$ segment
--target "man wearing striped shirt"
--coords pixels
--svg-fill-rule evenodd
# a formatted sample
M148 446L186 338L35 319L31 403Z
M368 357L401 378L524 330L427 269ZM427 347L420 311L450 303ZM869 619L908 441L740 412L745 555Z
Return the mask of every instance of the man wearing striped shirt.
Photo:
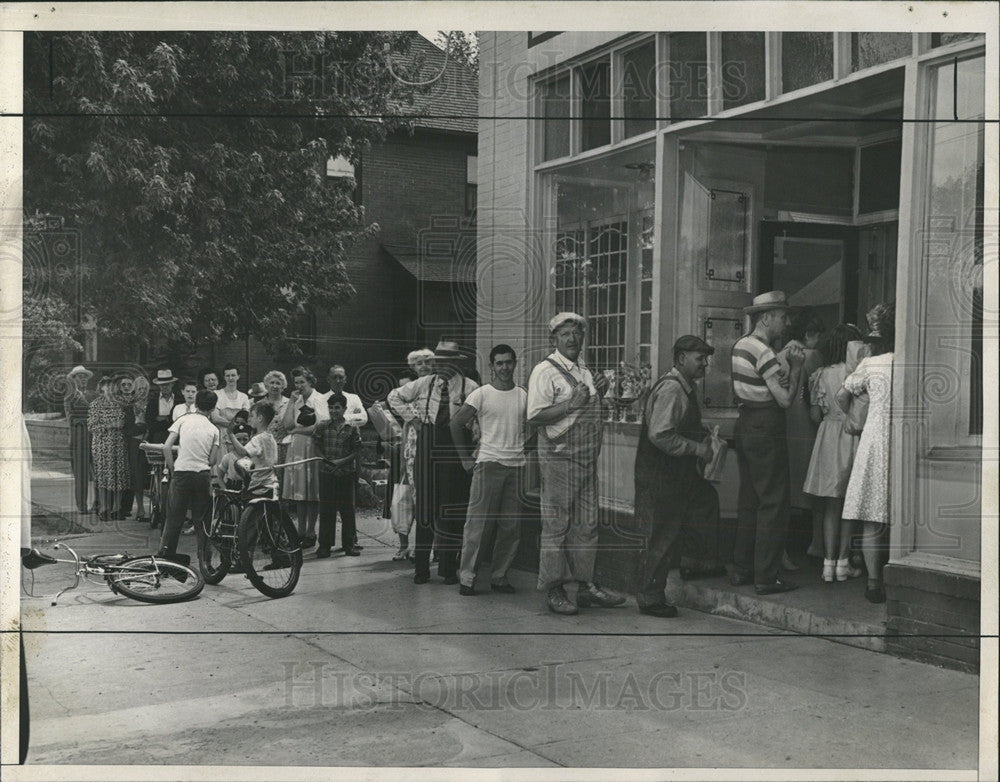
M787 531L789 512L789 471L784 413L800 391L800 369L805 356L802 349L794 344L788 351L790 378L784 379L772 345L790 327L789 306L782 290L760 294L744 312L752 318L752 332L736 341L732 351L732 380L739 411L736 433L736 447L740 478L734 560L731 582L737 586L754 582L757 593L763 595L789 591L797 587L778 575Z

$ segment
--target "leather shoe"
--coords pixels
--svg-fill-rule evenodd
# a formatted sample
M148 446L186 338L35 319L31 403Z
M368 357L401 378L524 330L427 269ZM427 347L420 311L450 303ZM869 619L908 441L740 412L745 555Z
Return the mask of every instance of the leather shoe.
M761 584L755 585L755 592L759 595L767 595L783 593L792 591L798 588L796 584L778 579L773 582L768 584Z
M605 607L613 607L621 605L626 602L626 598L610 590L604 589L599 586L596 583L592 582L588 584L580 584L577 598L577 602L580 607L588 607L592 606Z
M443 583L446 585L454 585L460 582L459 581L458 577L453 575L443 577Z
M676 606L664 603L662 604L647 606L639 606L640 613L662 618L672 618L677 616L678 612Z
M735 570L730 574L730 584L735 587L743 586L752 583L752 575L748 573Z
M430 579L429 575L417 574L413 578L414 584L424 584L428 583Z
M344 555L352 557L360 557L360 551L355 547L348 547L344 549Z
M318 548L315 555L317 559L322 558L329 558L331 555L331 550L327 547Z
M550 611L557 614L564 615L573 615L578 614L578 608L570 600L561 586L550 589L547 596L547 605Z
M884 588L880 585L873 588L867 588L865 592L865 598L870 602L876 604L885 603L886 599Z
M508 583L502 584L491 584L491 591L506 594L514 594L516 591L512 585Z
M460 595L465 596L475 596L477 593L473 586L469 586L462 584L459 590Z

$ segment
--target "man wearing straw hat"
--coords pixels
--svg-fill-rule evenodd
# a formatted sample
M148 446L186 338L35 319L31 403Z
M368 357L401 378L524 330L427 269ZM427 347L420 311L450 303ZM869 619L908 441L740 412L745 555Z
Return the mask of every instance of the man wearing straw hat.
M430 551L437 531L440 535L438 572L446 584L453 585L459 583L458 570L471 478L463 466L460 454L451 434L450 420L464 404L466 397L479 385L461 372L460 363L468 355L453 341L441 340L434 352L435 374L420 377L390 392L387 399L390 408L405 421L420 421L414 467L416 502L415 584L424 584L430 580Z
M753 582L757 593L763 595L790 591L797 586L779 576L789 517L789 469L786 436L785 412L800 391L800 375L805 353L799 345L792 345L787 352L791 375L785 388L782 382L779 363L771 346L790 327L789 306L783 291L771 291L757 296L744 312L751 317L752 331L735 342L732 351L732 382L739 413L736 431L736 447L740 478L732 585L739 586Z
M561 615L577 614L579 607L597 606L610 607L622 604L625 598L594 583L594 569L598 539L597 529L598 519L597 462L601 446L603 414L601 400L608 387L608 380L602 375L595 381L589 370L579 362L586 333L586 320L575 312L560 312L549 321L550 338L556 350L535 366L529 379L526 416L529 423L538 427L538 451L541 482L541 515L542 527L539 565L538 588L545 591L548 610Z

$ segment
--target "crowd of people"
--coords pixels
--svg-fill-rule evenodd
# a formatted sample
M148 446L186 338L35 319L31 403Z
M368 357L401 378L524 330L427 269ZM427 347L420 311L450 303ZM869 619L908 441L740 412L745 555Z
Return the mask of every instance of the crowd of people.
M637 569L638 610L662 618L678 614L665 595L667 573L678 567L684 579L728 575L733 586L750 585L762 596L795 589L784 573L797 567L786 552L791 507L807 508L815 520L809 554L822 554L824 582L860 577L856 554L867 570L869 601L885 601L881 580L888 515L888 428L894 313L890 304L870 312L867 337L849 323L827 330L811 312L794 312L780 290L762 294L745 310L753 325L732 350L732 383L738 411L734 442L739 475L737 520L731 553L720 548L718 490L705 472L722 442L703 426L697 391L715 348L694 334L675 341L672 366L644 395L635 471L635 516L646 540ZM609 380L581 362L588 324L578 313L561 312L548 322L552 352L532 368L526 390L513 382L519 357L509 344L496 344L489 353L490 382L483 384L473 368L472 353L451 340L409 354L397 386L371 408L372 416L392 424L379 430L391 460L384 508L400 543L392 559L413 562L415 584L427 584L435 562L438 576L465 596L475 596L479 556L490 561L490 591L514 593L507 574L516 556L526 501L537 495L541 521L538 584L552 613L571 616L583 608L620 606L626 598L594 580L598 544L598 465ZM70 373L65 403L79 511L88 512L88 483L93 480L100 519L145 518L144 489L149 470L138 442L162 443L171 478L170 503L159 553L174 556L181 528L189 514L195 531L210 510L212 487L238 486L279 496L297 523L302 549L325 559L335 549L337 516L341 523L341 548L346 556L359 556L355 509L364 427L370 416L359 396L346 391L346 368L330 366L324 393L307 366L291 370L292 391L283 372L273 370L241 392L239 369L232 364L181 381L165 366L147 380L126 374L100 378L95 399L88 399L89 370L76 366ZM540 485L534 493L527 466L529 453L536 453ZM169 446L180 445L176 461Z

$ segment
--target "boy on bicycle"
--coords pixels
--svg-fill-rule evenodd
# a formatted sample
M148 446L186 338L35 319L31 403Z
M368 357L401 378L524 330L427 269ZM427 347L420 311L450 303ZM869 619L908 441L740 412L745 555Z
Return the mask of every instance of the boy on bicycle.
M277 462L277 442L268 429L275 415L274 406L268 401L262 400L252 404L249 411L249 425L255 434L247 441L239 437L233 437L233 453L238 459L237 464L249 470L250 478L247 492L256 495L271 494L277 490L278 484L274 466ZM234 421L230 426L232 432L237 433L238 424ZM244 462L249 459L249 466Z
M189 508L194 526L199 537L204 534L204 526L211 509L211 468L218 462L220 445L218 429L209 417L216 406L217 397L214 391L202 390L195 395L196 413L182 416L171 424L163 448L164 460L171 477L168 498L168 512L157 555L170 559L178 559L176 552L179 535ZM179 441L176 461L172 452L172 446Z

